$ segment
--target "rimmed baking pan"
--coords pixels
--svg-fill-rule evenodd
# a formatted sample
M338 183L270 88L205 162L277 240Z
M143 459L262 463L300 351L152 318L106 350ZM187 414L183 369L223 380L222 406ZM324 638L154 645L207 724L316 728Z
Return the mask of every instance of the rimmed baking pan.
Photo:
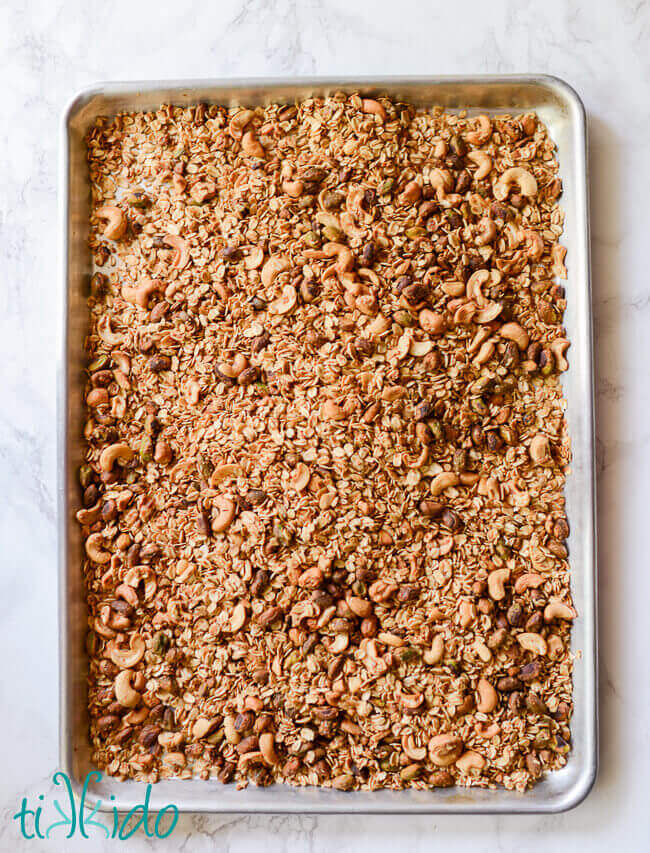
M240 790L213 780L163 780L152 787L149 808L154 812L173 802L182 812L376 813L536 813L564 811L576 805L588 794L597 773L597 666L593 387L586 130L584 107L575 92L561 80L544 76L463 77L196 81L105 84L76 94L62 116L61 135L62 340L58 370L58 465L60 660L60 765L79 791L91 767L86 708L85 613L81 535L73 514L78 507L77 471L83 460L84 376L83 342L88 322L85 285L92 266L88 240L90 193L84 138L97 116L156 108L162 103L188 105L199 102L261 106L271 101L287 102L337 91L383 94L422 106L492 113L536 110L556 143L564 191L561 201L566 217L562 241L568 250L567 309L564 320L571 346L569 371L562 375L573 458L566 488L567 513L572 525L569 543L573 598L579 615L573 624L572 649L575 656L572 749L564 769L548 774L531 790L523 794L503 789L446 789L367 792L281 786ZM101 807L128 810L144 801L144 784L105 777L88 785L87 799L104 801Z

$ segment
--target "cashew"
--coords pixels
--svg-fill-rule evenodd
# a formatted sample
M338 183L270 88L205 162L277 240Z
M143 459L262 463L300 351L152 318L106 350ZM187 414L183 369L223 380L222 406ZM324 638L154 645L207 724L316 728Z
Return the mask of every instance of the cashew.
M240 464L225 464L216 467L210 476L210 485L213 487L225 482L236 479L243 474L243 470Z
M355 406L354 402L350 400L346 401L343 405L339 405L333 399L327 399L323 404L321 411L322 419L339 421L347 419L354 412Z
M574 609L568 605L560 601L552 601L544 608L544 621L548 623L556 619L560 619L569 621L575 619L577 614Z
M202 717L198 717L194 723L192 729L192 734L195 739L201 739L212 733L219 724L219 718L213 718L209 719Z
M87 405L91 408L96 408L105 405L109 402L109 396L108 391L104 388L98 387L100 388L93 388L88 394L86 398Z
M497 227L494 221L487 217L483 217L479 222L477 228L477 233L475 239L476 245L481 246L488 245L494 241L497 235Z
M445 644L442 634L436 634L433 639L432 644L430 649L424 651L423 656L425 663L429 665L434 665L440 662L444 655Z
M377 101L373 99L363 99L361 107L364 113L376 116L382 124L386 119L387 115L383 106Z
M242 149L245 155L253 158L264 159L265 155L265 151L262 145L260 144L254 131L251 130L244 133L241 143Z
M85 540L85 550L88 557L94 562L101 565L109 562L111 558L111 553L103 548L103 536L99 533L93 533Z
M414 761L423 761L426 757L427 751L426 747L416 745L415 736L412 734L402 736L402 748L407 756Z
M490 279L490 271L486 269L475 270L468 280L466 286L466 292L467 298L473 301L479 308L483 308L487 306L487 300L483 294L482 288Z
M213 505L217 512L213 517L212 522L212 530L216 533L222 533L228 528L234 519L236 507L235 503L231 500L224 496L219 496L214 499Z
M103 233L105 237L109 239L118 240L124 236L127 226L127 218L125 213L118 206L112 205L105 205L96 210L97 217L106 221L106 225Z
M348 192L346 199L346 209L357 221L368 225L372 223L374 219L374 213L367 211L363 208L363 204L366 190L361 186L353 186Z
M333 242L328 242L323 247L323 252L326 257L336 257L335 270L340 275L349 271L354 267L354 256L349 248L345 245Z
M270 303L268 307L269 313L274 314L281 315L289 313L294 309L297 303L297 293L295 287L290 284L286 284L282 289L281 295Z
M497 318L503 309L503 305L497 302L493 302L488 304L485 308L477 312L474 318L478 324L485 324L490 323Z
M398 203L405 206L413 204L420 199L422 191L420 185L415 181L409 181L398 198Z
M379 313L375 319L366 327L366 333L373 339L381 336L391 328L391 322L383 314Z
M464 753L456 762L456 766L460 772L467 774L475 773L477 775L482 771L486 764L486 759L478 753L472 750L471 750Z
M521 167L514 167L506 170L501 176L494 186L494 195L497 200L504 201L508 196L514 184L518 187L520 194L529 197L534 197L537 193L537 182L533 175L525 169Z
M120 649L109 643L108 654L113 663L122 669L130 669L136 666L144 656L145 650L145 642L137 633L131 636L129 645L129 649Z
M263 732L259 737L259 749L266 764L273 766L279 762L279 758L275 750L275 742L274 735L270 732Z
M451 733L434 735L428 742L429 755L432 762L438 766L443 767L451 766L460 756L464 746L462 740L457 736Z
M479 367L488 362L495 352L496 348L492 340L487 340L481 347L473 362L475 366Z
M515 322L508 322L499 328L498 333L503 338L514 341L520 350L524 350L528 347L530 339L528 332Z
M175 251L171 266L176 269L183 270L190 260L189 247L187 240L176 235L164 235L163 242Z
M529 506L531 498L528 490L520 488L516 480L512 479L503 484L508 494L508 502L512 505L521 508Z
M497 692L487 679L480 677L477 687L478 700L476 704L477 710L482 713L489 713L495 709L498 701L498 696Z
M117 598L122 598L134 608L138 606L139 602L138 594L133 587L125 583L122 583L117 586L115 590L115 594Z
M302 492L308 485L311 477L311 473L307 465L303 463L298 463L295 468L291 478L291 486L298 492Z
M418 315L418 322L422 329L428 333L434 335L441 335L445 330L446 325L444 318L440 313L427 309L422 309Z
M161 282L157 282L151 279L145 279L140 285L133 287L126 285L122 285L122 296L126 301L146 309L148 305L148 301L151 295L155 293L164 290L164 286Z
M480 146L486 143L492 134L492 126L490 118L486 115L479 115L476 120L477 124L477 128L473 131L468 132L464 135L466 139L470 144Z
M116 346L123 343L124 341L123 335L112 330L112 319L110 315L106 314L99 319L97 326L97 333L101 340L109 347Z
M293 181L283 181L282 186L283 192L293 198L297 198L301 196L304 188L303 182L300 180Z
M516 594L521 594L530 588L537 588L544 583L544 577L536 573L525 573L518 577L515 583L514 589Z
M519 644L524 650L529 651L537 655L546 655L547 651L547 644L544 638L538 633L525 632L518 635L516 638Z
M264 257L264 252L262 248L257 246L253 246L244 260L244 265L247 270L251 270L259 268L262 265Z
M277 276L291 268L291 261L286 255L276 255L269 258L265 263L262 269L261 276L261 280L264 287L267 288L271 286Z
M119 442L111 445L104 449L100 455L99 464L102 471L107 472L111 472L116 462L121 465L124 465L131 461L134 455L132 450L125 442Z
M453 472L448 472L444 471L436 475L431 482L431 486L430 491L433 496L438 496L446 489L458 485L459 481L458 475Z
M247 613L245 605L240 601L233 609L233 610L230 622L230 631L233 633L237 633L245 624L247 617Z
M139 703L141 698L141 694L132 688L132 680L136 674L132 670L127 669L120 672L115 679L114 683L114 687L116 699L123 707L132 708L136 707Z
M566 247L556 244L551 250L551 255L552 263L551 270L552 274L563 279L567 279L567 271L563 261L567 253Z
M239 352L234 358L232 364L224 363L220 363L218 367L219 372L230 379L237 379L245 369L249 366L249 362L246 356Z
M231 118L228 128L230 135L235 139L241 139L245 128L251 122L255 115L254 111L245 109L238 112Z
M406 694L402 693L400 696L400 702L405 709L410 710L417 710L422 704L424 700L424 697L422 693L412 694Z
M93 507L77 511L76 518L79 523L85 526L89 526L95 523L99 519L102 505L102 500L100 499Z
M544 242L540 233L530 229L523 230L523 233L525 238L526 252L529 258L534 261L538 261L542 256L544 252Z
M532 439L529 448L529 452L531 459L535 465L540 466L545 465L552 460L551 459L549 440L547 436L542 434L537 434Z
M461 601L458 609L459 613L459 620L461 627L466 628L473 622L476 616L476 610L474 604L466 600Z
M472 150L467 153L466 157L478 167L474 175L476 180L481 180L486 177L492 169L492 159L486 152L478 150Z
M570 344L565 338L556 338L550 345L550 349L555 358L557 368L559 372L563 372L567 370L569 365L564 355Z
M501 569L495 569L489 573L487 582L489 595L493 600L498 601L502 600L505 596L505 584L508 580L510 575L510 570L506 568Z
M429 182L436 191L437 198L440 204L444 207L452 207L462 202L462 196L455 194L448 194L449 190L453 187L453 179L449 173L437 168L433 168L429 174Z

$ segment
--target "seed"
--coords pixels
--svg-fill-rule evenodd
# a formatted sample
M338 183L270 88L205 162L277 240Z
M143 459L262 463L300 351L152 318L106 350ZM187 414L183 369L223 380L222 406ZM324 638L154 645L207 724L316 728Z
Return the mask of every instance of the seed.
M528 711L535 714L544 715L548 715L548 708L542 699L536 694L532 692L529 692L526 697L526 707Z
M338 208L345 200L345 196L342 192L327 190L322 193L322 206L328 211Z
M509 624L513 627L519 627L522 623L524 614L522 606L515 601L508 609L506 616Z
M149 369L154 373L158 373L169 370L171 366L171 361L169 357L162 355L151 356L148 362Z
M442 513L441 522L453 532L457 531L463 526L461 521L457 514L450 509L446 508Z
M568 522L564 519L558 519L554 524L552 529L553 535L557 540L562 541L566 540L568 537L570 532Z
M523 685L519 679L511 676L501 677L497 682L497 689L501 692L509 693L514 691L521 690Z
M363 245L363 247L360 260L364 267L370 267L373 263L375 259L376 253L376 248L374 242L370 241Z
M440 516L445 508L443 503L431 500L424 500L420 502L419 507L420 512L426 517L435 518Z
M542 667L538 659L526 664L520 669L519 674L520 679L525 683L536 680L541 672Z
M170 644L170 640L167 634L159 630L152 638L152 649L153 653L161 656L164 655L169 648Z

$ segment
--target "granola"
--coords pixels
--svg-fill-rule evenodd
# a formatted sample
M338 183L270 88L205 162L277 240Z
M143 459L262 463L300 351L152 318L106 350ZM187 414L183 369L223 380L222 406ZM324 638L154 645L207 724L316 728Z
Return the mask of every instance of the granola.
M503 786L520 790L565 763L570 742L572 606L563 489L570 454L559 374L567 368L564 308L561 188L554 144L536 115L469 116L342 94L245 110L198 104L100 119L87 137L93 208L90 241L96 267L89 296L87 459L80 472L88 613L90 733L95 764L113 776L151 781L174 776L357 789Z

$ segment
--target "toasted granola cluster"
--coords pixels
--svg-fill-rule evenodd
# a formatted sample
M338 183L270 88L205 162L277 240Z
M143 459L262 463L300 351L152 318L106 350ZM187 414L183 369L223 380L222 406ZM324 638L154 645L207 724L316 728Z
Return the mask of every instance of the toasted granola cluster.
M565 368L563 263L561 189L553 143L535 114L469 117L402 103L337 94L293 104L229 110L220 106L171 107L99 120L87 139L93 201L91 244L96 265L89 302L86 463L80 471L89 628L89 708L94 761L109 774L151 781L172 776L369 789L499 785L521 789L567 760L571 709L570 596L563 489L569 453L559 375Z

